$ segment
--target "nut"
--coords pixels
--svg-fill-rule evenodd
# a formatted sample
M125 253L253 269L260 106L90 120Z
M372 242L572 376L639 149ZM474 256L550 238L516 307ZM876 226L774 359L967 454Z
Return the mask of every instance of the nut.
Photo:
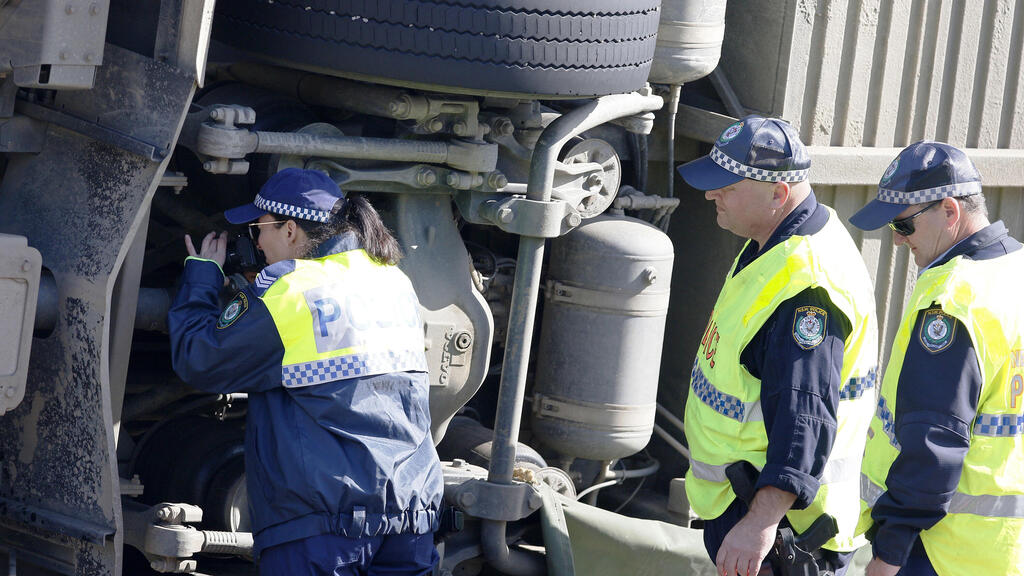
M501 189L508 185L508 180L506 176L500 172L493 172L488 175L487 182L488 186L496 190Z
M464 507L469 507L476 503L476 495L471 492L464 492L460 494L458 499L460 504Z
M424 122L424 126L428 132L432 133L436 133L441 131L444 127L444 123L440 119L435 117Z
M564 221L568 226L573 227L577 226L581 223L582 217L577 213L573 212L566 215Z
M417 173L416 178L417 183L422 186L427 187L434 185L437 181L437 174L433 169L427 168L423 168Z
M453 341L456 349L460 351L465 351L469 349L472 344L473 340L472 336L469 332L463 331L456 335Z
M490 124L494 135L501 137L511 135L514 131L514 126L511 120L506 117L495 117Z

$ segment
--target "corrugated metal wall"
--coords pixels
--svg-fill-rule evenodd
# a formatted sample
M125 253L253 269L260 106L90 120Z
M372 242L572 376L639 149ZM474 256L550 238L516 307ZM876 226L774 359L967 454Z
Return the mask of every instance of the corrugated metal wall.
M750 108L785 118L799 127L804 143L814 146L867 147L901 147L926 137L969 148L1024 148L1024 0L765 0L760 2L730 1L722 63L743 103ZM888 230L865 234L850 228L876 281L883 356L890 347L906 299L917 273L906 248L894 249ZM990 217L1004 220L1015 238L1024 238L1024 188L986 188ZM835 207L845 219L874 196L873 186L815 186L819 199Z

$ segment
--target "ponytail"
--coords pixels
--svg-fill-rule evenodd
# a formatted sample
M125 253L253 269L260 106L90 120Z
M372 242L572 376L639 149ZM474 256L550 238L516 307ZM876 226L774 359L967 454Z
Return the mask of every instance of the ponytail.
M348 232L354 233L372 259L379 264L395 265L402 257L401 248L391 232L385 225L377 212L367 199L360 194L350 193L344 200L336 205L328 222L321 223L300 219L296 221L309 238L309 245L305 258L313 257L320 245L332 237Z

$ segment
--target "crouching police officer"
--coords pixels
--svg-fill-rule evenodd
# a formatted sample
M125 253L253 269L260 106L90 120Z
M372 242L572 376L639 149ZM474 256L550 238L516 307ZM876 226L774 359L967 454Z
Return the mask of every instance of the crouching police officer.
M708 156L679 167L683 178L716 204L718 225L748 240L727 276L698 349L685 410L685 430L692 456L685 483L690 505L705 522L704 539L709 554L722 575L757 575L766 556L775 545L777 528L784 517L796 532L807 532L825 513L836 519L838 532L826 532L824 549L804 568L844 574L854 550L865 541L854 534L858 516L858 472L864 437L871 416L877 365L877 334L873 288L859 252L835 212L817 200L807 180L811 160L793 128L781 120L751 115L724 130ZM741 502L730 472L738 461L747 461L760 472ZM792 554L772 555L779 572L788 573Z
M989 224L980 175L963 151L944 143L923 141L904 148L882 176L876 198L849 220L867 231L890 225L896 245L908 244L920 272L896 335L864 454L861 493L865 506L861 528L874 524L873 557L867 575L1024 575L1024 288L1024 250L1001 222Z
M183 283L168 317L173 365L182 380L206 392L249 392L246 438L246 476L255 543L261 574L354 575L380 573L414 575L429 574L438 556L432 542L443 488L440 466L431 437L424 343L416 296L408 278L394 265L400 257L399 246L368 201L357 195L344 196L332 180L318 171L287 169L270 177L252 203L225 212L229 223L248 223L269 265L221 312L217 299L224 281L225 234L208 234L198 252L186 235L188 253Z

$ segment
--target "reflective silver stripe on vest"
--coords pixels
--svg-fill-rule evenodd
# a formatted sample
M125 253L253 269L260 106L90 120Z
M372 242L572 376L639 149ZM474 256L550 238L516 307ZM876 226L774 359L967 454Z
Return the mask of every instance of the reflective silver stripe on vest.
M717 413L741 422L763 421L763 415L759 401L745 402L734 396L719 391L706 377L696 361L691 371L691 387L696 395L709 407Z
M820 482L823 485L846 480L855 480L860 472L860 458L847 458L849 459L829 460L825 465ZM714 482L727 482L726 469L731 463L715 465L691 459L690 463L691 469L695 477L702 480Z
M733 463L718 465L714 465L691 459L690 464L690 468L696 478L707 481L714 482L727 482L726 468Z
M865 392L874 388L877 380L877 368L871 368L865 376L850 379L845 387L840 393L840 400L850 400L857 399L863 396Z
M979 413L976 420L973 430L973 435L995 437L1012 437L1024 435L1024 414L987 414Z
M409 371L427 371L424 353L422 350L406 350L364 354L355 354L324 359L311 362L286 365L282 366L282 384L288 388L302 387L345 379L392 372Z
M949 507L948 513L965 513L979 516L997 518L1019 518L1024 519L1024 495L972 495L956 492L952 497ZM861 497L870 507L874 506L885 490L870 480L866 475L861 474Z
M891 411L888 407L884 397L879 396L876 410L876 414L883 424L883 430L888 437L890 442L897 450L902 449L895 436L894 429L894 417Z

